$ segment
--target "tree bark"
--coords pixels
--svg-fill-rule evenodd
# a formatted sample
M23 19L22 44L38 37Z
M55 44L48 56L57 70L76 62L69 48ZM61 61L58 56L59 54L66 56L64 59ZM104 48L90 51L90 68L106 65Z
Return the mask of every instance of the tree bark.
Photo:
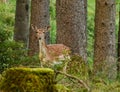
M49 0L32 0L31 5L31 24L35 26L39 29L42 28L46 28L44 27L49 26L49 16L50 18L49 13ZM31 26L30 28L29 43L29 53L27 53L31 56L37 54L39 52L38 48L39 46L37 38L36 40L36 35L34 30L31 29ZM46 39L47 37L46 42L47 43L49 43L49 31L46 35Z
M15 22L14 35L14 39L15 41L19 41L24 42L24 43L27 48L28 41L29 27L29 22L30 8L29 10L30 6L30 0L17 0L16 3L16 9Z
M94 68L95 74L97 74L104 73L101 75L103 75L110 79L115 79L116 77L116 61L115 56L116 58L115 40L115 12L116 14L115 9L115 0L96 0L96 5L95 22L95 40L94 49L95 47L94 54Z
M86 49L87 42L86 27L87 24L86 23L87 19L86 14L87 16L86 10L87 12L87 4L86 0L56 0L56 7L57 23L57 43L61 43L66 45L70 47L72 51L72 53L76 53L82 56L85 61L86 61L87 56Z
M119 25L118 38L118 61L117 66L118 76L120 76L120 9L119 11Z

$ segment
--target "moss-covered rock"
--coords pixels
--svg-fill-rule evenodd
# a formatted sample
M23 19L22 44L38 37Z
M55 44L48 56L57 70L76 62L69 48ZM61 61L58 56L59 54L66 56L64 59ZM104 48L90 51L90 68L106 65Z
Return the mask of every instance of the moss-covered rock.
M54 71L50 69L46 68L10 68L12 69L8 69L3 75L3 76L2 80L0 84L1 84L0 88L5 92L55 92L53 86L54 88Z

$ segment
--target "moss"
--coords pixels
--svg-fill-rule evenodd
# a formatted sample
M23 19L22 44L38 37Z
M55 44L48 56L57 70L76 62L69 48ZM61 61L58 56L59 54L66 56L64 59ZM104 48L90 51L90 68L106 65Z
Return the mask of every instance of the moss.
M4 90L4 92L19 92L17 91L22 92L55 92L53 91L54 83L54 71L50 69L46 68L10 68L12 69L8 69L5 73L4 75L3 73L3 78L1 82L2 85L0 86L1 90Z
M75 76L81 80L82 80L86 83L88 84L89 82L88 67L86 63L82 58L81 56L77 55L71 55L71 59L69 61L65 61L63 62L68 62L66 68L66 73L72 76ZM60 74L59 75L58 73L57 78L58 83L63 84L68 88L69 88L73 91L71 92L88 92L86 90L88 89L85 89L82 85L78 83L78 81L73 79ZM63 72L65 72L64 70Z
M63 85L61 84L57 84L53 87L55 88L55 92L71 92L70 89L69 89Z
M91 85L91 92L120 92L120 83L116 81L111 82L107 81L104 80L99 78L100 79L97 78L96 80L95 78Z
M79 77L80 79L87 80L88 78L88 67L84 60L83 60L81 56L77 55L73 55L72 57L71 55L71 61L68 63L67 72L68 73L75 76Z

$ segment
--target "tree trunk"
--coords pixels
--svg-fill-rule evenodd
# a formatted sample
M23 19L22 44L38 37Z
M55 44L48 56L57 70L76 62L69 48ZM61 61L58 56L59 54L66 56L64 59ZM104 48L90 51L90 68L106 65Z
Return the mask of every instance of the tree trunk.
M96 5L95 22L95 42L94 49L95 47L94 54L94 66L95 74L96 74L104 73L101 75L103 75L110 79L115 79L116 77L116 61L115 56L116 58L115 40L115 0L96 0Z
M118 38L118 65L117 66L118 76L120 76L120 9L119 11L119 25Z
M44 27L49 26L49 0L32 0L31 5L32 3L31 8L31 24L35 26L39 29L42 28L46 28ZM38 46L38 40L36 39L36 35L34 31L34 30L31 29L31 26L30 28L29 43L29 53L27 53L31 56L37 53L38 53L39 50L38 49L39 44ZM47 37L46 42L49 43L49 33L46 34Z
M26 47L27 47L28 41L29 26L29 16L30 12L29 7L30 9L29 4L30 6L30 0L17 0L16 3L16 10L15 21L14 36L14 40L17 41L24 42Z
M57 23L57 43L61 43L66 45L70 47L72 51L72 53L76 53L82 56L85 61L86 61L87 54L86 51L87 40L86 29L86 22L87 20L86 15L87 7L86 9L87 4L86 0L56 0L56 7Z

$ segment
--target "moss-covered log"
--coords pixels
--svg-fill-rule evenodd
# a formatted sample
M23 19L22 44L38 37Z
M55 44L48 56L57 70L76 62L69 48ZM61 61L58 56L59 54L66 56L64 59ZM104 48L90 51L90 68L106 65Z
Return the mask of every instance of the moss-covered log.
M55 92L53 86L54 88L54 71L50 69L46 68L10 68L12 69L8 69L3 76L3 78L1 82L1 86L0 87L2 91L3 89L3 92Z

